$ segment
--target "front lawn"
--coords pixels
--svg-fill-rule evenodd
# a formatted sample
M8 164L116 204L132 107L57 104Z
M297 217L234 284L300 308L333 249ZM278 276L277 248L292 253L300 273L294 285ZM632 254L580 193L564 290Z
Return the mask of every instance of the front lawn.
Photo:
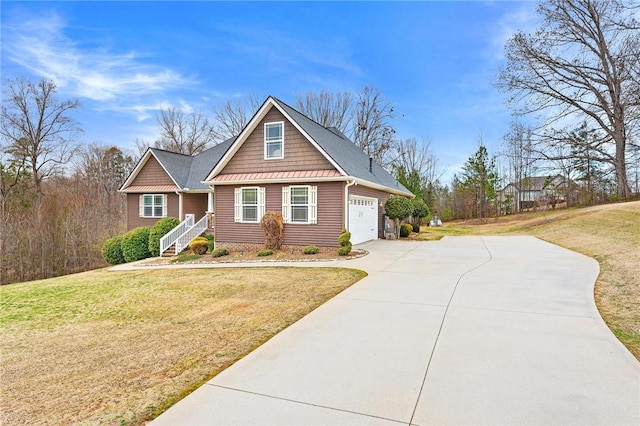
M94 271L46 280L0 287L0 340L2 344L0 367L0 424L64 424L77 423L140 424L155 417L175 402L273 336L364 276L365 272L346 269L261 268L233 269L151 270L128 272Z

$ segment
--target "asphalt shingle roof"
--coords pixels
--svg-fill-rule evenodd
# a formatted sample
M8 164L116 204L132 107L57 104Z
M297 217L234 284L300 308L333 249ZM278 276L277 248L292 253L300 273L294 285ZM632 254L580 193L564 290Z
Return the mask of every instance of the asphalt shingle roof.
M369 158L365 153L346 137L342 137L335 132L330 130L310 119L278 99L273 98L276 103L303 129L333 160L337 164L349 175L370 182L409 193L411 192L402 185L390 174L374 161L372 165L372 172L369 171Z
M348 175L371 183L409 193L411 192L402 185L384 169L374 161L371 165L371 172L369 157L344 135L336 129L329 129L317 123L278 99L272 97L273 101L312 138L315 143ZM176 153L155 148L150 148L155 156L181 189L198 190L205 190L209 187L201 183L221 159L236 139L232 138L194 156Z

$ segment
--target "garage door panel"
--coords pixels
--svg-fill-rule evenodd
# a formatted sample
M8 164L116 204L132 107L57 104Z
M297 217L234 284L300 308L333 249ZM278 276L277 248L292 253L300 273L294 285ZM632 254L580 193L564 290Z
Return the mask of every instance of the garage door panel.
M349 230L351 233L351 243L356 244L378 238L378 200L374 198L354 196L351 196L349 208Z

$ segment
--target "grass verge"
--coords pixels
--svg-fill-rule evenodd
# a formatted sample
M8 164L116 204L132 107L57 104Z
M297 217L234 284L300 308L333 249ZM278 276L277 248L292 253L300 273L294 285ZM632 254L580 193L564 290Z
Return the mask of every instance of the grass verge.
M5 424L141 424L153 418L194 389L273 336L364 276L362 271L343 269L262 268L234 269L156 270L125 272L94 271L46 280L0 287L0 339L2 343L2 361L0 365L0 423Z

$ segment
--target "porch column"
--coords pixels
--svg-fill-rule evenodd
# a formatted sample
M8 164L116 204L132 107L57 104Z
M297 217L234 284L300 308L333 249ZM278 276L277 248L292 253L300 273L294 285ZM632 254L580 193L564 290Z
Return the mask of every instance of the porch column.
M214 226L213 216L214 214L214 195L213 191L207 193L208 198L207 199L207 212L206 212L208 219L208 228L213 230Z
M177 192L179 204L179 220L182 221L186 218L184 218L183 205L183 193L179 192Z

